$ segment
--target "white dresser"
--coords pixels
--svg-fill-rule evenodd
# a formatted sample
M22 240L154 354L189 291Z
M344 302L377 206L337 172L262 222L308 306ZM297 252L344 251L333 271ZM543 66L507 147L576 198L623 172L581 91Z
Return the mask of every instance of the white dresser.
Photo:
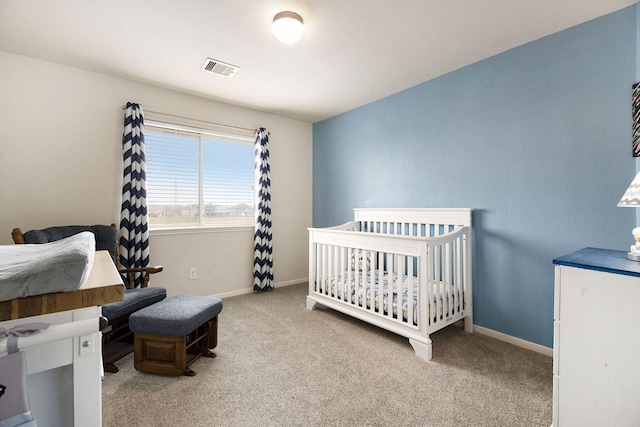
M555 267L553 416L553 427L594 426L640 426L640 262L626 260L626 252L591 248L586 248L553 260Z

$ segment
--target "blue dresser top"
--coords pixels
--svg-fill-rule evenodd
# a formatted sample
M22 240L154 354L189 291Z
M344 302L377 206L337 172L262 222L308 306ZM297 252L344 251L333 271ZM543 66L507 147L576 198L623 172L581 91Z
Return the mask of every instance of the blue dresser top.
M599 271L610 273L640 277L640 262L628 260L626 251L622 251L592 248L588 247L572 253L560 257L553 260L553 264Z

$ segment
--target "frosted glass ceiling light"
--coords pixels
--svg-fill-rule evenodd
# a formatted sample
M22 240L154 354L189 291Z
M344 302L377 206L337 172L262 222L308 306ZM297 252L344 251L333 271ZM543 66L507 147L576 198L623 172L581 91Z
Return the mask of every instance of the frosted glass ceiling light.
M287 44L292 44L301 40L304 34L304 26L302 17L296 13L288 11L284 11L275 15L273 19L272 32L276 39L281 42Z

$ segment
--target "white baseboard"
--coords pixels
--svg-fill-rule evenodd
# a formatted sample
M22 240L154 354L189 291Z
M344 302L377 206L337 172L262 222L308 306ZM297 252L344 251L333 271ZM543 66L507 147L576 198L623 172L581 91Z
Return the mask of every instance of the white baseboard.
M253 293L254 291L253 287L248 288L227 292L219 294L211 295L222 299L240 295ZM274 284L274 288L284 287L304 283L308 283L308 278L299 278L301 279L296 279L282 282L278 282Z
M534 343L515 337L502 333L480 326L474 324L473 327L474 332L494 338L514 345L520 347L542 354L546 356L553 357L553 349L551 348Z
M296 279L277 283L274 285L276 288L300 284L303 283L308 283L308 278L304 278Z

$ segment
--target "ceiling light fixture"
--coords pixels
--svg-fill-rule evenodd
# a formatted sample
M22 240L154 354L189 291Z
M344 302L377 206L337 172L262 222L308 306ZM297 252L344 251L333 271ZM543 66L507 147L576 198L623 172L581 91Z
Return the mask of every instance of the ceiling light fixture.
M275 15L273 19L272 32L276 39L281 42L287 44L293 44L301 40L304 34L304 26L302 17L296 13L289 11L284 11Z

